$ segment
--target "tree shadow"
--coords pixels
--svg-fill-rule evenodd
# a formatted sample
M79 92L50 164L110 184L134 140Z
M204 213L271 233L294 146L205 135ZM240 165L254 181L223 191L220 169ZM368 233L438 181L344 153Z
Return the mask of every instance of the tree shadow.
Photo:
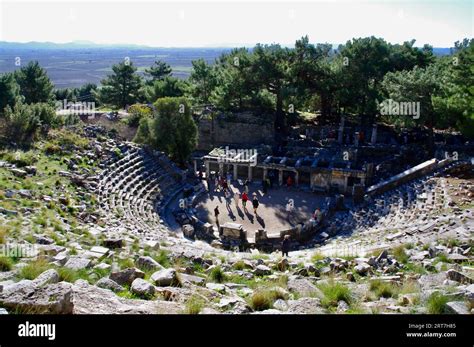
M257 218L258 223L264 228L265 228L265 223L262 217L261 217L257 215L256 220Z
M245 212L245 213L251 224L254 224L254 218L253 214L251 214L248 210L246 211Z

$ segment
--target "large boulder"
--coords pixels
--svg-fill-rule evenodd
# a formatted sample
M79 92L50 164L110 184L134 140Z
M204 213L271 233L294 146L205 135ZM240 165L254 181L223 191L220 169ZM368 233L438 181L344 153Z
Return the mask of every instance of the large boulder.
M152 284L145 280L140 278L136 278L132 283L130 288L132 292L143 298L151 298L155 293L155 288Z
M155 285L164 287L165 286L171 286L178 285L179 283L176 270L171 268L167 269L164 269L156 272L152 274L151 279L155 284Z
M318 295L322 296L322 294L320 290L312 283L307 279L301 278L297 278L292 276L288 280L287 287L289 291L297 294L301 296L307 296Z
M112 290L114 292L120 292L124 290L124 288L116 282L109 278L105 277L103 277L97 281L95 285L100 288Z
M23 286L18 286L13 290L4 290L0 295L0 305L15 312L31 314L69 314L73 313L73 302L72 287L71 283L61 282L40 287L36 287L32 282Z
M73 294L74 314L178 314L184 312L184 304L159 300L152 300L154 301L121 298L109 290L103 289L93 285L77 286L73 285Z
M297 300L290 300L286 303L288 304L287 311L288 313L297 314L320 314L324 313L324 309L321 306L320 300L316 298L301 298Z
M133 281L137 278L144 278L146 274L142 271L136 268L128 268L120 271L114 272L110 274L109 278L114 281L120 285L122 285L126 284L131 285Z
M80 270L85 269L91 266L91 260L89 259L78 257L72 257L65 263L64 267L74 270Z
M253 273L257 276L263 276L270 275L272 272L270 268L264 265L258 265L255 269Z
M451 301L453 302L448 302L446 305L446 309L449 313L456 314L468 314L470 313L466 304L467 303L465 303L461 301Z
M152 258L148 256L141 256L137 259L136 263L139 268L143 269L160 270L165 269L159 263Z
M49 269L39 275L33 282L36 286L43 286L47 284L59 283L60 277L58 273L55 269Z
M361 275L365 275L370 271L371 267L370 265L364 262L362 263L360 263L354 267L354 270L357 274Z
M474 283L474 280L471 278L465 275L460 272L453 269L451 269L447 271L446 274L447 279L461 283L470 284Z

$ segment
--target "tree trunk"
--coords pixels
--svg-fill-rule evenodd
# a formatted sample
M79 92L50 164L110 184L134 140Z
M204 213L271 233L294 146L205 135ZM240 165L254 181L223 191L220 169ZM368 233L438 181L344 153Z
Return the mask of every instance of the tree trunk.
M286 129L285 124L285 116L283 110L282 111L283 106L283 102L282 97L280 92L277 92L276 97L276 105L275 126L275 131L278 132L285 132Z

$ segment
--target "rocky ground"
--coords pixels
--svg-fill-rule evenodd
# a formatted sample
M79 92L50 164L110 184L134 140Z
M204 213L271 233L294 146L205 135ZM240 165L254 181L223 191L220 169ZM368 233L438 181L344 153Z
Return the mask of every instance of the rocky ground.
M179 171L162 155L150 153L135 145L115 140L100 128L89 127L84 130L59 131L27 152L6 150L0 153L0 313L132 313L247 314L363 313L473 313L474 304L473 179L449 175L425 177L378 197L370 204L338 213L325 229L327 240L321 245L301 246L284 259L278 253L264 254L257 251L237 253L215 248L203 241L191 241L169 229L161 218L163 209L180 188Z

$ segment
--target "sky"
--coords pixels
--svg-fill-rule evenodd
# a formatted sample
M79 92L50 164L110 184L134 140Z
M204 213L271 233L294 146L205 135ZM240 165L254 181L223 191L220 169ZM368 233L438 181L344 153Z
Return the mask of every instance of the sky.
M381 37L392 43L401 43L415 38L417 47L427 43L437 47L451 47L455 41L473 37L473 1L469 0L357 1L328 0L324 1L313 0L297 2L283 1L267 1L253 2L246 0L199 1L115 0L49 0L0 0L0 41L23 42L35 41L64 43L74 41L90 41L103 44L137 44L158 47L213 47L252 46L257 43L277 43L288 45L307 34L312 42L344 43L351 38L373 36Z

